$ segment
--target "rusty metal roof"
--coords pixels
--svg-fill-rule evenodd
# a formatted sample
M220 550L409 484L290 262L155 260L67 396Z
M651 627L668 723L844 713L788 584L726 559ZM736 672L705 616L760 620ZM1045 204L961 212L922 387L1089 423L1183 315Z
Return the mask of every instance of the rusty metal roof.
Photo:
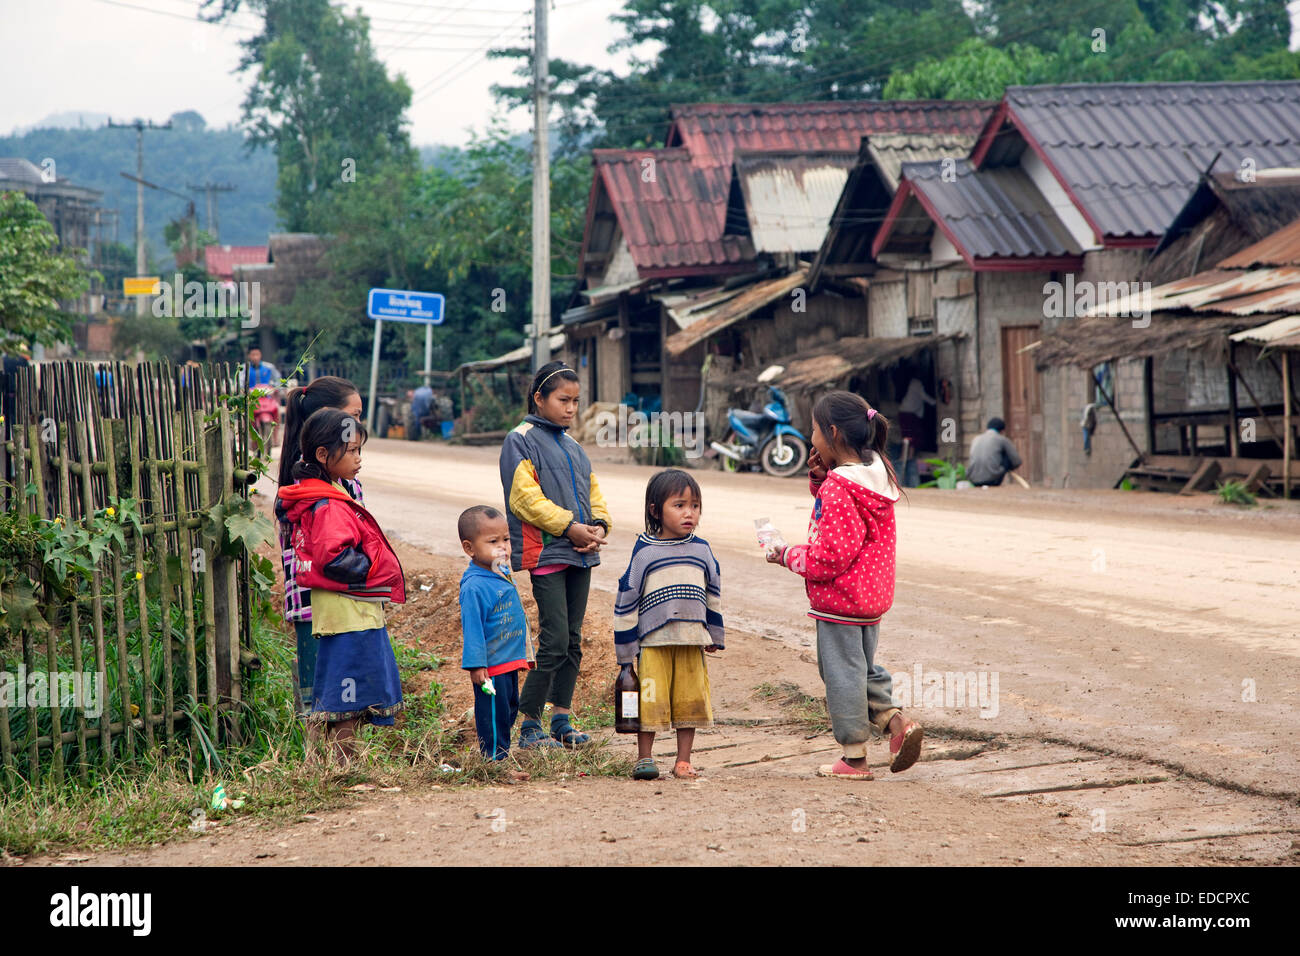
M880 133L977 134L997 103L990 101L863 100L796 103L701 103L672 107L672 121L666 140L666 146L686 146L697 165L730 167L736 150L857 151L862 137Z
M730 229L732 216L742 216L756 252L788 253L813 252L820 246L857 154L843 151L806 153L784 151L737 151L734 162L735 176L744 209L727 208Z
M1250 268L1258 266L1300 266L1300 218L1294 222L1265 237L1258 242L1219 262L1219 268Z
M1218 153L1221 169L1262 168L1295 165L1300 158L1300 81L1275 82L1095 83L1007 87L1003 103L986 127L973 156L980 166L1016 164L1025 142L1058 173L1066 190L1101 237L1157 239L1166 231Z
M690 316L687 327L667 337L664 344L670 355L679 356L694 345L752 314L757 310L805 284L807 277L807 268L800 268L787 275L758 281L739 290L737 295L724 297L708 308L702 309Z
M699 168L685 149L608 150L593 150L595 172L611 203L641 277L700 267L734 267L750 262L755 255L748 237L723 235L730 171L719 167Z
M1273 348L1300 349L1300 315L1290 315L1259 326L1238 332L1230 336L1233 341Z

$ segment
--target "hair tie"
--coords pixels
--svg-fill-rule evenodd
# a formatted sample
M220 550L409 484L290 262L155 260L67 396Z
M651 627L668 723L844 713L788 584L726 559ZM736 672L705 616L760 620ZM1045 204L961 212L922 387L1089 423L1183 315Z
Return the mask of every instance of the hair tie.
M536 392L540 391L541 389L550 378L562 371L570 370L567 365L561 364L561 366L550 373L540 382L534 390Z
M877 412L876 408L869 408L867 414L867 420L870 421L873 419Z

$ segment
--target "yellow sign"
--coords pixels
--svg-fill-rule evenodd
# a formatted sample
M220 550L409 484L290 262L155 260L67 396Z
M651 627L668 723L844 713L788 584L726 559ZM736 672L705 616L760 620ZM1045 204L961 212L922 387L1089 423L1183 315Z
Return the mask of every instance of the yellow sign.
M123 277L123 295L128 296L151 295L157 292L160 281L160 277Z

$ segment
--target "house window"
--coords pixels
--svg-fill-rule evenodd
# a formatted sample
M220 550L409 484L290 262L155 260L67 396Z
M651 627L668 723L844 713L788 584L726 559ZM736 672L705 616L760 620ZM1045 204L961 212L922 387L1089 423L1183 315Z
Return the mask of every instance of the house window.
M1091 379L1088 391L1088 401L1094 403L1100 407L1109 407L1112 401L1118 408L1118 399L1116 393L1113 363L1105 362L1092 369L1090 373ZM1109 395L1110 402L1106 401Z

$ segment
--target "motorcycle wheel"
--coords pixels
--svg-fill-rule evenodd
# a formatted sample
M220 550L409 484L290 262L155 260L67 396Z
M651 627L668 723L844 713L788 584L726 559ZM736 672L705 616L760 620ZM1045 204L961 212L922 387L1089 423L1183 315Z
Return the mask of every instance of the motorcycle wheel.
M718 456L721 468L724 472L733 473L737 473L741 468L741 463L725 455L719 454ZM723 443L729 446L734 445L738 443L738 438L734 432L731 432Z
M781 439L781 446L774 437L763 448L760 454L760 462L764 471L776 477L789 477L799 472L805 465L807 458L807 446L803 440L786 434Z

